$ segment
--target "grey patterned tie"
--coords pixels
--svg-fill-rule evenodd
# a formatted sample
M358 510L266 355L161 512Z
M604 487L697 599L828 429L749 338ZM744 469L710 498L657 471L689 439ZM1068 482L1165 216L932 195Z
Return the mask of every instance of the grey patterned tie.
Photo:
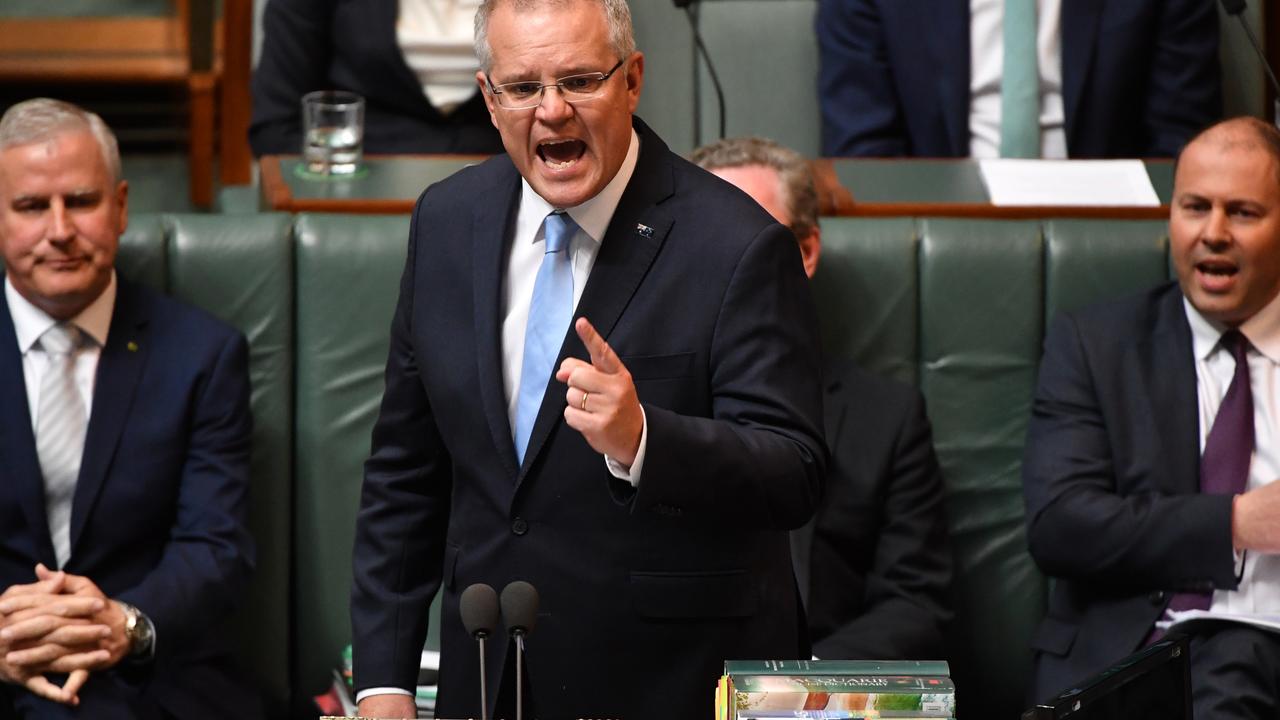
M81 333L77 327L68 323L60 323L47 330L38 340L49 361L41 380L37 413L36 442L38 457L44 480L46 512L58 566L64 567L70 554L70 529L72 505L81 462L87 425L87 413L75 380L75 354L81 342Z

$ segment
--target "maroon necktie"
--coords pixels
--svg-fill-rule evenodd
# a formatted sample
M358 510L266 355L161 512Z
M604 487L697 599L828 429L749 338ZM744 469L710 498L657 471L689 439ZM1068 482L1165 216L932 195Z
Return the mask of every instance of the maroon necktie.
M1221 336L1220 345L1234 356L1236 363L1234 376L1215 418L1202 455L1200 466L1200 490L1206 494L1240 494L1246 490L1254 443L1254 413L1247 354L1249 342L1238 330L1230 330ZM1212 592L1181 592L1171 598L1168 609L1176 612L1194 609L1207 610L1211 605ZM1148 639L1148 643L1157 640L1163 633L1157 630Z

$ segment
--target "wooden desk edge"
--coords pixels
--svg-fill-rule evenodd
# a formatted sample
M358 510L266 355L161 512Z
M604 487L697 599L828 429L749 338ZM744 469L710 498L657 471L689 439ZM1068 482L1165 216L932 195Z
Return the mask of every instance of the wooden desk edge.
M291 192L282 175L279 156L265 155L260 158L259 162L261 177L261 189L268 210L296 212L293 206Z

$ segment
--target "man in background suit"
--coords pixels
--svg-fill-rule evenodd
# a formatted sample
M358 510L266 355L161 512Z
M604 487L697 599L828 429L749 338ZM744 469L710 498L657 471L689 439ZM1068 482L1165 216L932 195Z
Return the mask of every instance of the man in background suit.
M1280 614L1280 468L1280 196L1280 131L1258 119L1244 118L1217 125L1193 140L1179 158L1169 227L1170 249L1178 280L1138 296L1057 317L1047 336L1025 453L1024 478L1031 553L1043 571L1056 578L1047 613L1033 640L1037 661L1032 695L1043 700L1115 662L1156 638L1155 623L1171 612L1198 609L1254 617ZM1191 635L1191 668L1196 718L1273 718L1280 698L1280 637L1246 623L1220 621L1178 626Z
M0 718L187 718L260 717L253 695L235 681L218 626L235 604L251 570L252 546L246 527L250 425L245 338L209 316L128 282L113 271L118 240L127 223L127 185L122 179L115 137L97 116L65 103L40 98L15 105L0 120L0 242L6 273L0 308L0 609Z
M712 690L727 658L798 658L807 653L786 533L809 520L821 491L825 463L815 314L794 238L745 195L670 152L653 131L632 116L641 92L645 56L636 52L625 0L487 1L477 17L478 81L508 152L431 187L420 198L411 223L408 256L392 330L385 394L366 469L356 536L352 606L355 680L362 716L409 717L431 596L443 591L439 715L475 715L479 685L472 642L457 619L461 591L479 581L499 588L516 579L529 580L542 594L537 626L527 643L529 717L699 717L712 712ZM488 705L515 680L501 662L512 644L501 636L488 643Z
M823 118L823 152L827 156L1014 157L1173 157L1188 139L1221 116L1217 4L1209 0L915 0L820 0L816 26L820 50L819 94ZM1039 11L1019 16L1017 8Z
M944 657L943 629L950 616L947 593L952 570L942 504L943 487L931 439L931 429L920 393L907 385L867 373L848 360L827 361L824 404L825 435L830 452L826 490L814 519L792 534L793 561L805 605L814 656L824 659L919 659ZM723 140L693 151L692 161L742 189L797 237L807 276L814 277L822 247L817 196L808 163L800 155L767 139L742 137Z

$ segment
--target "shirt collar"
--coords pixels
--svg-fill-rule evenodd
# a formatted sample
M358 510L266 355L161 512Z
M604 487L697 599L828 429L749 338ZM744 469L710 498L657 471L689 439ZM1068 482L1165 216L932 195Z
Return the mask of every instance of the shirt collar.
M1254 349L1274 363L1280 363L1280 293L1268 303L1268 304L1239 326L1238 330L1247 338ZM1195 358L1205 360L1217 349L1220 338L1229 328L1222 324L1204 317L1184 295L1184 306L1192 334Z
M25 299L13 286L7 274L4 281L4 289L20 352L24 355L47 330L59 322ZM117 293L117 281L114 269L107 288L83 310L69 321L96 342L99 347L105 347Z
M616 209L634 171L638 160L639 137L633 128L628 150L623 162L610 182L595 196L577 206L564 209L581 229L595 242L601 242ZM522 190L519 212L521 224L528 219L535 228L546 215L557 209L536 193L528 181L522 178Z

